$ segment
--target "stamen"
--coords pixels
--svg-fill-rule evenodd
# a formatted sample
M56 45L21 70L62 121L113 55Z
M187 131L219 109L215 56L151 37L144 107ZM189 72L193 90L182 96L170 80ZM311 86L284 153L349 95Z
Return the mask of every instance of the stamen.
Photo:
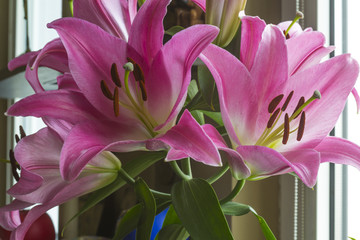
M115 84L117 87L121 88L121 83L120 78L118 72L116 63L113 63L111 67L111 76L112 80Z
M302 12L298 11L296 12L296 16L292 22L284 33L284 34L287 39L291 37L289 36L288 35L288 34L291 28L299 19L303 19L304 18L304 14Z
M295 119L299 116L300 112L295 116L294 115L300 108L305 102L305 98L302 96L299 100L297 105L292 115L293 119Z
M317 99L321 99L321 95L320 91L316 90L315 90L312 97Z
M128 63L124 64L123 68L127 71L132 72L134 71L134 65L130 62L126 62Z
M289 138L290 132L290 128L289 117L287 113L286 112L284 119L284 130L282 143L285 145L287 142Z
M15 139L16 143L19 143L20 139L20 138L16 133L15 135Z
M285 95L281 94L277 96L270 102L270 104L268 106L268 111L269 113L273 113L276 108L284 96Z
M115 88L114 91L114 95L113 104L114 112L116 117L119 116L119 95L118 88Z
M9 154L10 161L12 170L13 177L14 177L16 181L19 181L20 178L18 173L17 170L18 168L20 171L20 167L15 158L14 153L12 149L10 149Z
M21 139L27 136L26 135L26 134L22 126L20 124L19 129Z
M271 116L269 120L268 119L267 128L271 128L273 125L280 111L280 108L278 108Z
M101 80L101 89L104 96L111 100L113 100L114 97L113 96L106 83L104 80Z
M303 111L301 115L300 121L297 134L297 141L300 141L302 138L304 133L305 125L305 112Z
M147 94L144 81L140 81L139 84L141 91L143 101L146 101L147 99Z
M294 93L294 91L291 91L286 100L285 101L285 102L282 107L281 110L284 111L285 111Z

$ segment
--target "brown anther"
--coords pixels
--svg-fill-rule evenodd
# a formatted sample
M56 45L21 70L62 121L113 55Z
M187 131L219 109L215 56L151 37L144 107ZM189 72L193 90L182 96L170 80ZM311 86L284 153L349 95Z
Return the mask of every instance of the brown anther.
M269 113L273 113L276 108L284 96L285 95L281 94L277 96L270 102L270 104L268 106L268 111Z
M286 39L290 39L290 35L288 34L285 35L286 31L284 29L283 34L284 34Z
M305 125L305 112L303 111L301 115L300 121L297 133L297 141L300 141L302 138L304 133Z
M20 139L21 140L19 136L16 134L15 135L15 139L16 143L19 143Z
M284 130L282 142L285 145L288 141L290 133L290 129L289 118L288 114L286 112L284 119Z
M142 81L139 82L139 88L140 86L143 101L146 101L147 99L147 94L145 86L145 83Z
M291 91L287 98L286 99L281 109L283 111L285 111L294 93L294 91Z
M120 78L118 72L117 66L116 63L113 63L111 67L111 76L112 80L115 84L117 87L121 88L121 83Z
M271 128L273 125L279 114L280 110L280 108L277 108L279 109L275 109L277 110L273 113L268 121L267 126L267 128Z
M19 128L20 136L21 139L27 136L26 135L26 134L22 126L20 124Z
M298 109L305 103L305 98L303 97L302 96L299 100L297 105L292 115L293 116ZM295 119L300 115L300 111L294 118Z
M119 93L118 88L115 88L114 93L113 104L114 112L116 117L119 116Z
M111 100L113 100L114 96L113 98L113 95L109 89L105 81L103 80L101 80L101 89L104 96Z
M17 182L20 178L18 172L17 173L18 168L20 171L20 167L15 158L14 153L12 149L10 149L9 154L9 155L11 166L13 176Z

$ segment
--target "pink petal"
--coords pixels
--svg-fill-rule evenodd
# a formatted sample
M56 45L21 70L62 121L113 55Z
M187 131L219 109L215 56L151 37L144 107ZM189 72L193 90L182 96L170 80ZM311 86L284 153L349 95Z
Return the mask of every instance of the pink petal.
M147 0L141 7L138 12L133 22L130 33L129 40L129 45L133 47L145 60L148 66L150 65L153 59L163 45L163 35L164 37L163 20L167 10L167 6L170 1L168 0Z
M321 32L317 32L313 31L314 32L304 32L296 37L288 39L286 42L288 53L288 57L289 75L292 75L303 62L307 58L315 51L322 47L325 42L325 36Z
M163 141L176 151L181 151L189 156L195 160L211 166L220 166L222 165L220 156L214 144L201 127L191 115L189 111L185 110L177 125L172 128L164 135L156 139ZM165 159L168 161L179 159L169 158L175 156L175 154L172 154Z
M148 99L146 103L151 114L160 125L156 129L160 129L165 125L174 120L181 109L185 100L188 86L191 79L191 66L204 48L215 38L218 31L216 27L204 25L198 25L186 29L175 35L159 52L155 58L151 67L148 77L145 82L148 95Z
M38 51L34 52L29 52L21 55L11 60L8 64L8 68L11 72L12 71L22 66L26 66L30 60L31 59L39 53L41 51Z
M111 67L113 63L117 64L119 75L122 80L124 73L122 65L126 63L126 42L107 33L98 27L85 21L74 18L65 18L55 21L47 26L56 29L67 51L68 55L71 73L79 88L92 105L110 119L116 119L113 107L113 102L104 96L100 87L101 79L105 81L111 91L116 87L111 78ZM124 94L122 90L119 94Z
M291 115L297 105L297 101L303 95L307 100L312 96L315 90L321 91L321 99L314 100L309 106L305 108L306 116L306 123L304 136L300 142L295 140L297 134L292 134L287 145L283 145L278 149L282 151L287 151L291 149L308 148L314 148L331 130L335 124L343 109L350 92L353 88L358 75L359 69L358 63L348 55L342 55L333 58L323 63L316 65L294 75L289 80L288 91L295 90L292 100L288 105L287 112ZM297 119L293 124L294 129L297 125Z
M291 28L288 34L290 37L290 39L296 37L302 33L303 33L302 27L297 23L295 23ZM288 28L292 21L284 21L286 22L282 22L277 25L281 30L281 31L285 32Z
M103 122L97 122L86 122L76 125L67 136L61 154L60 168L62 176L66 180L72 180L76 178L89 161L99 153L106 150L110 151L119 152L142 150L145 150L146 140L150 138L140 124L135 122L123 124L119 123L102 121Z
M30 172L25 169L21 169L21 176L18 182L7 191L8 194L14 197L16 197L16 195L24 195L32 192L39 188L42 184L43 182L43 178L38 175L34 174Z
M356 89L354 88L353 87L352 91L351 91L356 102L357 109L357 113L359 113L360 109L360 97Z
M35 94L25 98L17 102L8 109L7 115L16 116L24 116L47 117L51 117L60 119L65 120L73 124L91 119L99 118L102 115L96 111L84 97L81 92L73 92L61 90L53 90Z
M85 0L79 0L74 2L74 17L80 18L88 21L94 23L113 35L127 41L128 37L128 31L131 25L129 13L126 5L128 1L122 0L95 0L91 1Z
M78 91L79 91L79 89L74 80L71 74L67 73L64 74L59 76L58 75L57 80L58 88L63 90Z
M360 170L360 147L357 145L347 140L341 138L333 137L325 137L319 145L315 147L315 150L320 152L321 156L321 162L330 162L338 164L344 164L352 166Z
M192 0L192 2L193 2L199 6L205 13L206 9L206 0Z
M262 36L262 34L265 28L266 24L261 18L255 17L246 16L241 19L242 23L241 24L241 42L240 61L248 68L249 72L252 68L254 61Z

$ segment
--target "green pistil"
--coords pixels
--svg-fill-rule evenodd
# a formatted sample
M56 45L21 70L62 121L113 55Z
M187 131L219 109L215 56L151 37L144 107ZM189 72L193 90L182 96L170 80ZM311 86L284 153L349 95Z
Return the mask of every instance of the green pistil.
M289 32L292 27L299 19L303 19L304 17L303 13L299 11L297 11L296 16L285 32L285 34L284 32L285 36L287 36Z

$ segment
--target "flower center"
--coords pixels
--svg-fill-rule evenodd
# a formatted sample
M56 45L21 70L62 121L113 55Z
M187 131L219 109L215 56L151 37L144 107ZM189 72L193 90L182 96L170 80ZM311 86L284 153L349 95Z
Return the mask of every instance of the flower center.
M321 94L317 89L311 98L309 98L306 102L304 97L300 98L292 114L285 113L282 124L276 128L275 127L280 119L282 118L282 114L286 111L295 91L291 91L284 102L281 107L279 107L280 103L284 97L283 93L277 96L269 103L268 107L268 111L270 115L265 130L257 141L255 145L267 146L271 148L275 147L279 142L282 138L282 144L287 144L290 135L297 132L297 141L301 141L304 134L305 129L305 125L306 115L304 110L306 106L316 99L321 99ZM300 119L297 125L294 126L294 120L298 118L300 115Z
M123 81L123 87L122 85L118 70L116 63L113 63L110 70L111 79L115 86L114 90L111 91L106 82L102 79L100 85L103 95L107 98L113 102L113 107L115 116L119 116L120 112L120 106L130 110L134 112L137 117L144 125L150 134L153 138L156 134L153 130L158 124L156 122L148 112L148 111L144 104L147 100L147 94L145 86L145 78L143 72L141 68L135 61L130 58L127 58L129 62L126 63L123 67L125 70ZM136 83L131 91L129 84L129 77L131 72L132 72ZM119 91L122 90L127 97L127 100L123 99L120 99L120 95Z

